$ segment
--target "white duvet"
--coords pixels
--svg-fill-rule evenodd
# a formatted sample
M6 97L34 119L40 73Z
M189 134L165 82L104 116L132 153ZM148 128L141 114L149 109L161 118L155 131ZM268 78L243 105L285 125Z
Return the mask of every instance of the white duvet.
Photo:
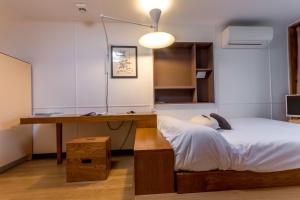
M258 172L270 172L281 171L300 168L300 125L284 122L259 118L242 118L229 120L233 130L216 130L200 125L170 117L159 117L159 128L161 132L170 143L174 150L176 158L175 170L199 171L220 170L232 170L243 171L248 170Z

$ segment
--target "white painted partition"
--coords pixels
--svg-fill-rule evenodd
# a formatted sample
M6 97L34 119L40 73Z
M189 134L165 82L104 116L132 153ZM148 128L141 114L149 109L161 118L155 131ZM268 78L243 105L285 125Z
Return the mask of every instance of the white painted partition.
M0 54L0 172L9 165L19 160L30 156L32 152L32 127L29 125L24 126L19 124L20 117L29 116L32 112L31 76L31 65L27 63L4 54Z

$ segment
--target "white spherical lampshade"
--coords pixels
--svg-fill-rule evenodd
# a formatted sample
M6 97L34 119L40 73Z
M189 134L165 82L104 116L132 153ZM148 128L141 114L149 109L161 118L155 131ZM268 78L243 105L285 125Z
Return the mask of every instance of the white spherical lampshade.
M168 33L164 32L154 32L143 35L139 40L139 44L144 47L149 48L156 49L163 48L167 47L171 45L175 42L175 37L172 35Z

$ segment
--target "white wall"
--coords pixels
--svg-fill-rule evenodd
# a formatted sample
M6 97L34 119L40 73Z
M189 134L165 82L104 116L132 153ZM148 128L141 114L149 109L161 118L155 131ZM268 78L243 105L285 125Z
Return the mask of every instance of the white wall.
M285 95L289 94L289 82L288 77L289 77L288 59L287 55L288 51L288 46L287 42L288 38L287 34L288 30L286 25L282 25L274 27L275 32L275 36L273 41L270 47L271 56L270 57L271 65L272 87L272 110L273 118L276 119L286 120L285 99Z
M104 91L104 65L105 47L103 31L99 24L95 24L76 22L44 22L1 22L0 27L0 51L12 54L33 63L33 98L34 112L44 112L85 113L91 111L104 111L105 100ZM270 84L268 65L269 59L267 49L257 50L225 50L219 48L220 34L219 28L211 24L193 25L177 25L161 25L161 29L171 32L177 36L177 41L197 41L202 42L213 41L215 45L215 76L216 104L210 105L193 105L157 106L156 109L161 113L169 113L175 110L179 113L188 113L183 110L192 110L195 114L199 112L219 112L229 117L270 117L271 113ZM130 110L141 111L150 111L153 106L153 70L152 51L139 47L139 79L110 79L109 85L110 91L109 98L111 112L122 112ZM286 65L282 55L286 49L282 47L284 35L275 33L275 45L271 46L272 70L273 84L282 86L280 92L273 95L273 107L276 112L276 116L281 116L282 104L282 95L287 88L285 79ZM64 125L64 142L72 138L84 135L111 134L113 142L112 147L117 149L122 142L129 124L119 133L112 133L103 125L77 124ZM110 24L108 27L110 44L119 45L137 45L137 38L149 30L131 25L117 24ZM46 153L55 151L55 127L51 125L44 125L34 127L34 153ZM133 133L126 147L130 148L132 144Z

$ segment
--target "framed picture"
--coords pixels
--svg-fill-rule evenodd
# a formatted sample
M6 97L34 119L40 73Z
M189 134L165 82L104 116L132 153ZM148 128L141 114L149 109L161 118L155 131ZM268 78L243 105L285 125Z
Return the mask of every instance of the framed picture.
M136 78L138 77L137 58L137 47L135 46L111 46L111 78Z

